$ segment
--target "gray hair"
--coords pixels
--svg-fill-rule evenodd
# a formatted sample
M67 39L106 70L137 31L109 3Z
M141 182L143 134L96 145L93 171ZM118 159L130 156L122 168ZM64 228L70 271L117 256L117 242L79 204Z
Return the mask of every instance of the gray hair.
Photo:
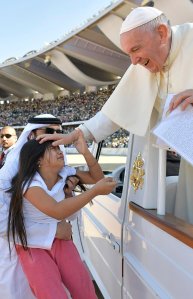
M171 31L171 27L170 22L164 14L161 14L161 15L152 20L145 24L140 26L137 28L135 29L138 30L147 32L149 31L153 32L158 26L163 24L167 26L169 30L170 31Z

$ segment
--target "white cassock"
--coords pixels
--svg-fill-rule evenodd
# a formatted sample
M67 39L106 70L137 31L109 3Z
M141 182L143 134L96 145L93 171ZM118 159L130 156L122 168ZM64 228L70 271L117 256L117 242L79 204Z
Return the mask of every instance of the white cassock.
M161 115L165 100L168 93L175 94L188 89L193 89L193 62L192 58L193 48L193 24L185 24L172 27L172 42L170 54L165 64L163 72L153 74L143 67L138 65L131 65L128 69L115 90L103 107L101 111L94 117L87 121L80 127L83 131L86 137L89 138L89 132L92 134L97 142L105 138L121 127L134 134L141 136L145 136L150 128L150 121L153 115L153 108ZM175 204L175 216L193 224L193 185L191 182L193 175L193 169L186 161L182 160L180 169L179 180Z

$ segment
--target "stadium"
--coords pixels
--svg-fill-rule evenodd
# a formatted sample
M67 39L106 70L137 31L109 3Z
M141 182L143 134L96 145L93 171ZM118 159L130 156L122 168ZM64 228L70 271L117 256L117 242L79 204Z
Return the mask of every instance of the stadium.
M166 12L172 23L182 23L185 21L191 21L192 17L191 3L183 4L183 9L187 12L184 15L180 14L180 1L176 15L172 14L173 0L168 6L167 1L128 1L120 0L114 2L103 10L98 12L82 26L80 28L73 30L62 39L53 41L47 46L39 50L33 49L22 57L18 59L14 57L9 58L0 64L0 127L7 125L14 126L18 131L18 135L30 116L39 114L43 111L54 115L60 117L67 132L79 124L93 116L100 110L113 91L130 64L129 57L121 50L119 38L119 34L121 23L131 10L139 5L154 6ZM124 147L124 143L128 135L126 132L121 132L120 141L120 147ZM106 146L111 147L117 147L117 135L113 140L107 141Z
M117 187L108 195L94 198L94 204L85 206L81 211L81 216L74 221L73 236L81 256L91 273L96 285L98 298L113 299L171 298L180 299L185 298L181 285L185 285L190 299L192 298L192 290L193 274L190 266L193 261L193 244L192 225L187 221L183 221L174 215L175 196L178 182L178 175L167 182L164 168L160 169L161 159L155 146L147 147L148 136L143 137L134 135L122 128L100 143L89 143L90 149L95 155L102 167L104 174L113 177L117 182ZM116 88L131 63L130 58L121 49L119 38L121 24L129 13L135 8L141 6L155 7L163 11L170 20L172 25L193 22L193 1L157 0L152 1L142 0L119 0L113 2L103 10L98 12L80 28L73 29L61 39L53 41L47 46L39 50L33 49L20 58L10 57L0 64L0 127L11 126L15 128L19 137L29 118L44 113L54 115L62 121L62 128L65 133L71 132L76 127L96 115L107 101ZM70 165L84 167L85 163L72 144L66 148L67 158ZM160 215L158 187L160 176L164 182L163 186L165 192L161 202L164 207L164 212ZM139 184L132 189L130 171ZM169 70L168 75L167 88L169 85Z

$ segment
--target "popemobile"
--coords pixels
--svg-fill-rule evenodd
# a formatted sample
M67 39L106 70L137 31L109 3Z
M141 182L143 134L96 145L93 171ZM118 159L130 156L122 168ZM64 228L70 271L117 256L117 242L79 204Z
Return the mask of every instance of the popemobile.
M92 205L87 205L82 211L80 216L74 226L76 226L77 243L86 263L105 299L124 299L128 298L141 299L152 299L156 298L169 299L193 299L193 225L188 221L174 216L176 191L178 186L178 175L166 176L166 153L171 150L169 146L162 146L157 143L157 138L149 129L144 137L130 134L127 149L119 153L119 157L114 153L110 153L100 144L93 147L105 171L116 179L118 183L115 191L109 195L95 198ZM193 21L193 3L189 1L162 1L156 0L153 6L163 11L171 19L172 25ZM192 20L189 14L192 10ZM151 121L154 122L154 114Z

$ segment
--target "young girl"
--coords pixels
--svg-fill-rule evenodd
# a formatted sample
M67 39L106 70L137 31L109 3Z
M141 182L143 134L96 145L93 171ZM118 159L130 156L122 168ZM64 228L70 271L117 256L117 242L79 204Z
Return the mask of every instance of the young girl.
M88 149L86 143L80 130L78 131L79 136L76 142L75 146L79 153L83 155L85 159L89 169L88 171L77 171L73 168L64 165L64 159L63 154L58 147L53 147L50 141L40 144L35 140L31 140L24 145L21 151L20 156L19 171L12 183L8 225L8 231L9 241L13 238L21 264L33 292L38 299L68 299L64 286L68 289L73 299L97 299L92 282L92 281L74 245L72 240L68 241L55 239L51 250L47 250L38 248L28 248L27 242L28 230L28 220L32 219L40 224L46 222L57 221L67 218L76 212L98 195L111 193L116 183L109 178L103 178L103 173L99 165ZM76 173L81 183L93 184L96 183L91 189L78 196L64 199L64 188L67 176ZM16 245L19 241L21 245Z

